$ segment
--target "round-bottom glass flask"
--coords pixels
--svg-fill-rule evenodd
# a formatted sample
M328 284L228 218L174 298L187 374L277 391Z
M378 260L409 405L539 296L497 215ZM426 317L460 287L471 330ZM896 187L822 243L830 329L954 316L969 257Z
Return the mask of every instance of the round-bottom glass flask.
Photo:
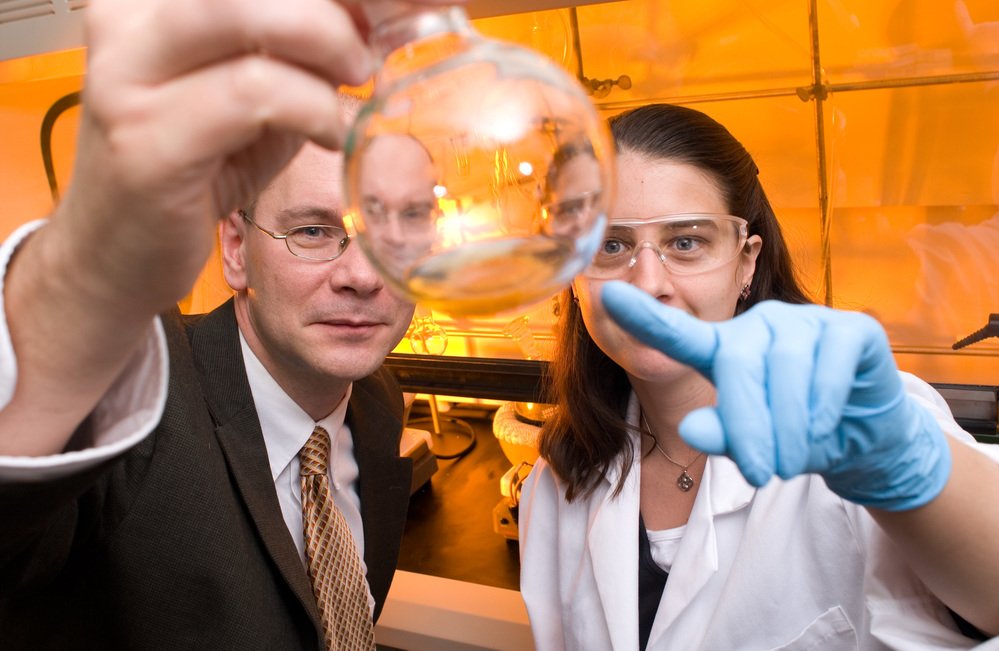
M527 307L553 295L587 266L603 236L612 189L614 151L606 126L577 81L556 64L529 49L482 37L470 25L462 8L412 8L382 21L372 31L371 44L385 61L376 77L372 97L360 113L347 140L345 174L348 224L365 253L395 290L421 305L456 315L495 314Z

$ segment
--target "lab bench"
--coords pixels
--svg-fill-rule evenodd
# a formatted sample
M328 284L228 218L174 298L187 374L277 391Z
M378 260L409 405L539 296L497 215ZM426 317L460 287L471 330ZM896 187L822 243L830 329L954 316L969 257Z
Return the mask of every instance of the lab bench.
M502 500L500 478L512 467L492 431L493 408L458 407L440 414L443 421L458 418L471 426L475 435L475 445L457 459L437 459L437 469L426 484L416 490L412 497L396 575L376 630L379 645L411 651L451 651L483 649L531 650L533 646L527 616L519 592L519 554L517 542L498 533L493 526L493 510ZM421 416L422 406L417 402L409 419Z
M511 466L492 431L492 410L457 408L441 415L443 419L459 418L474 427L476 444L464 456L454 459L437 459L438 468L428 483L414 493L410 501L409 516L403 539L398 569L515 590L519 587L519 554L517 542L498 534L493 527L492 510L501 500L500 479Z

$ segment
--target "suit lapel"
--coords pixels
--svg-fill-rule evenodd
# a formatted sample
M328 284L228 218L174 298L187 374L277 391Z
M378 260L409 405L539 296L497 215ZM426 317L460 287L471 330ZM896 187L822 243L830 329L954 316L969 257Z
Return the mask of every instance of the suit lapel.
M411 460L399 458L400 417L402 410L402 398L396 386L388 387L381 376L377 374L354 383L346 419L351 429L355 455L359 468L359 492L365 544L364 558L367 568L369 585L376 602L375 618L379 615L396 566L408 507L412 474ZM394 410L389 401L398 402Z
M621 470L619 464L612 465L601 487L602 496L591 517L587 539L592 552L591 556L593 577L606 622L605 626L613 649L636 649L639 641L638 620L638 531L640 471L639 453L636 448L635 463L627 477L620 493L616 495L612 487L617 485Z
M189 332L195 363L201 379L202 389L216 425L216 434L239 492L267 551L284 579L308 613L314 624L321 632L319 615L308 577L283 518L270 471L266 449L245 372L232 299L212 312L193 321Z

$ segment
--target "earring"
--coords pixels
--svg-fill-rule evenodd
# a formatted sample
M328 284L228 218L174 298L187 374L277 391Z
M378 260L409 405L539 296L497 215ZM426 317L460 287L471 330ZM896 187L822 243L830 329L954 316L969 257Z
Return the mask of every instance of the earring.
M750 294L750 287L751 287L750 283L746 283L741 290L740 295L740 300L746 301Z

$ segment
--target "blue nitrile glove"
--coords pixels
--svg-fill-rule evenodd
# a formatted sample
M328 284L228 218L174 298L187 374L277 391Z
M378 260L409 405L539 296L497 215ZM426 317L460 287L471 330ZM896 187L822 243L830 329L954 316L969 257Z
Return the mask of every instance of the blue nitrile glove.
M775 474L785 479L804 473L819 473L835 493L858 504L890 510L912 509L931 501L941 492L950 475L951 459L947 439L932 415L906 395L884 332L876 320L863 314L835 310L815 305L792 305L770 300L726 322L704 322L682 311L662 305L646 293L625 282L608 282L602 290L603 305L619 325L639 340L698 370L716 386L717 407L694 410L680 424L680 434L689 444L708 453L729 455L750 483L761 487Z

